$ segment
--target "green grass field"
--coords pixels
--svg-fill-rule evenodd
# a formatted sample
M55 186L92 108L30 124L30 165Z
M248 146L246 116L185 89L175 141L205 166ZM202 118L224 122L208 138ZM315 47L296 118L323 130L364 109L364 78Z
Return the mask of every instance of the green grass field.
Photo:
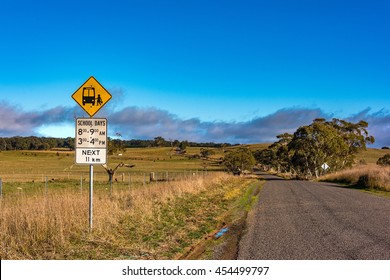
M75 165L74 151L2 151L0 154L0 177L5 182L41 182L45 180L46 176L51 180L61 180L68 179L79 180L82 176L86 178L90 168L86 165ZM212 160L205 160L197 158L190 158L186 156L176 154L171 148L135 148L129 149L119 155L112 155L108 157L108 167L113 168L121 162L135 165L134 168L123 168L119 169L116 176L118 181L122 181L122 177L124 178L133 175L133 177L138 179L143 178L144 174L148 177L150 172L159 172L160 176L173 175L200 172L219 171L223 170L223 166L216 162L219 158L223 156L223 151L219 149L215 149L216 154L212 156ZM96 165L94 171L96 181L103 181L108 179L106 172L100 165ZM187 148L187 155L194 155L199 154L201 148Z

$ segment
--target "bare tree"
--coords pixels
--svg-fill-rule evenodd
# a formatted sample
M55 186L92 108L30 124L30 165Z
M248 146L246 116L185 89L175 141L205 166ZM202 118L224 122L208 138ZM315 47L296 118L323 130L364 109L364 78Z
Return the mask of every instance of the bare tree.
M103 167L107 172L109 176L110 188L110 193L112 196L112 190L113 180L115 173L120 167L125 167L132 168L136 165L132 164L134 165L128 164L124 164L126 163L121 162L114 168L109 168L106 164L102 165Z

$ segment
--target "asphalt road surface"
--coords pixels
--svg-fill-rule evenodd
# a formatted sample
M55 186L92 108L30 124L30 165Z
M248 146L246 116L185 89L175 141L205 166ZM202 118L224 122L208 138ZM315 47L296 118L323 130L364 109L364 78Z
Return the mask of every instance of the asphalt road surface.
M317 183L302 181L283 180L275 176L261 174L267 180L260 194L259 200L248 217L248 228L240 242L238 254L238 259L248 260L255 259L290 260L310 260L314 259L331 260L340 259L345 260L356 259L365 260L370 259L377 260L381 259L390 260L390 198L381 197L351 189L342 188L330 183Z

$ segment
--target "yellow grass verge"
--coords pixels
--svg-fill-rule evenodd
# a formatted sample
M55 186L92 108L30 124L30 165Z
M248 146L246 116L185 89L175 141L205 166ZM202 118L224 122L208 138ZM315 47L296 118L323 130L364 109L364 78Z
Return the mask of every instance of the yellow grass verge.
M351 169L350 169L327 175L321 178L322 181L330 181L349 184L364 188L380 189L381 190L390 191L390 167L376 166L371 165L369 166L357 166Z
M88 229L88 195L67 188L45 194L24 194L0 199L0 259L167 259L172 258L205 234L211 231L220 223L218 217L227 207L230 201L236 199L240 194L239 189L244 189L247 185L245 180L221 173L195 177L188 180L158 183L145 187L141 187L115 192L113 196L98 192L94 197L94 221L92 234Z

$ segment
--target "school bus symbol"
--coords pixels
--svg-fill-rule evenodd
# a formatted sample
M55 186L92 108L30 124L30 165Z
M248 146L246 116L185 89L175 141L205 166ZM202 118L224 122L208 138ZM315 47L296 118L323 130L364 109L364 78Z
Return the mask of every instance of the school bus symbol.
M80 106L84 111L88 113L90 117L93 117L112 97L110 93L92 76L80 87L80 88L73 93L72 97Z
M82 100L83 105L87 104L88 103L93 105L91 106L95 106L95 103L100 106L103 104L103 101L99 93L96 99L95 88L93 87L84 87L83 90L83 102Z
M84 87L83 89L83 93L82 98L83 98L82 102L84 106L86 104L88 103L92 104L93 107L95 104L95 88L91 87Z

